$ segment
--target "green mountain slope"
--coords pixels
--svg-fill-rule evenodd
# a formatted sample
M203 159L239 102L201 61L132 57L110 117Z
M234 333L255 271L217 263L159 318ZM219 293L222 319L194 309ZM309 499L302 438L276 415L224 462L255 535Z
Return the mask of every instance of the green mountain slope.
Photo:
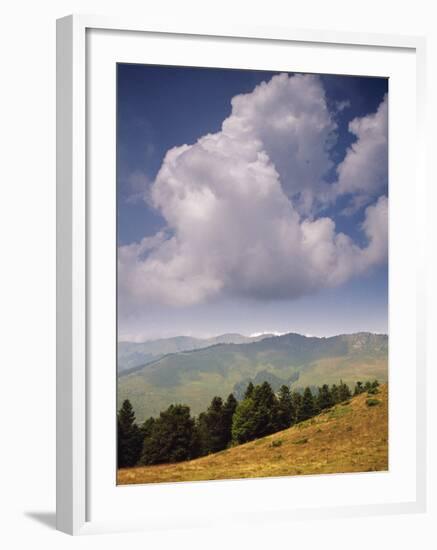
M118 358L117 363L118 371L120 372L147 364L160 358L167 354L190 350L195 350L204 348L221 343L232 343L237 344L255 342L272 335L262 335L254 337L249 337L236 333L230 333L204 339L185 336L180 336L147 341L138 343L136 342L119 342L118 347Z
M172 403L183 403L190 406L194 415L205 409L214 395L225 397L232 391L239 397L249 381L257 383L267 380L276 391L284 382L296 390L306 386L316 386L326 383L334 383L340 380L352 385L358 380L364 381L376 378L382 382L387 381L388 336L362 333L325 338L307 337L292 333L281 336L265 338L257 342L237 344L219 344L198 350L181 352L167 355L156 361L120 374L118 381L118 405L126 398L130 399L139 421L156 414Z

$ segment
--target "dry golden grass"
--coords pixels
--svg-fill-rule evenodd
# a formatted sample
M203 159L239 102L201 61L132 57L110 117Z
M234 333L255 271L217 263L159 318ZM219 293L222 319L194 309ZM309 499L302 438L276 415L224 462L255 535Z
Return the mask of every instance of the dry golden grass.
M118 470L118 484L129 484L247 478L354 472L383 471L388 469L388 396L387 385L380 386L380 392L374 396L369 396L365 393L353 398L347 403L337 405L314 418L283 431L264 438L211 455L194 460L180 463L122 469ZM366 401L369 397L378 399L380 403L375 406L368 406Z

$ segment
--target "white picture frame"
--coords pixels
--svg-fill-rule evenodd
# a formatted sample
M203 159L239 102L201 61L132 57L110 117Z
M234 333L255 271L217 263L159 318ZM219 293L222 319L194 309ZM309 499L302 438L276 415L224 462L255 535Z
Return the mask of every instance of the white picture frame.
M92 338L89 330L92 286L90 272L90 229L95 209L91 204L88 182L90 177L87 120L92 103L88 96L89 71L87 34L92 30L127 33L135 32L137 36L153 35L163 41L172 37L220 38L229 42L237 41L246 45L261 41L271 45L298 44L316 44L320 47L335 46L408 52L415 58L415 84L417 103L409 106L415 111L416 157L411 161L415 177L417 239L415 271L416 294L412 306L415 310L415 428L414 458L415 462L414 497L397 501L343 505L313 508L283 507L270 513L254 504L244 515L252 522L261 517L314 518L424 511L426 506L426 474L425 451L426 446L425 357L425 253L420 237L423 225L418 214L426 205L423 122L424 118L425 40L420 37L327 32L281 28L197 28L195 24L190 28L156 27L140 21L91 16L73 15L57 21L57 412L57 529L72 534L169 527L184 525L184 516L179 519L172 513L165 517L157 513L153 520L144 517L120 518L110 514L95 520L90 514L90 487L94 470L89 428L91 404L94 395L91 390ZM196 498L204 499L208 490L208 481L199 492L197 484L186 484L182 491L196 493ZM159 501L159 493L171 494L167 485L153 488L153 497ZM230 485L210 484L223 494ZM206 515L191 525L209 525ZM245 480L246 486L260 487L259 482ZM173 48L170 44L166 53L171 57Z

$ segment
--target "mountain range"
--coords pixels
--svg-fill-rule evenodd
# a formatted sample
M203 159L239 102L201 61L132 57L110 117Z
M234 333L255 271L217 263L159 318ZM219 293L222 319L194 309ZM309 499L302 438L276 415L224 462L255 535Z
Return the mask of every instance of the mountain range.
M328 337L309 337L293 333L277 336L262 335L255 340L239 335L224 335L230 339L243 338L242 342L227 342L213 343L206 347L165 353L163 343L157 345L160 355L146 363L119 371L117 394L119 407L126 397L131 401L139 422L156 415L173 403L188 404L195 415L206 409L213 396L218 395L225 399L230 392L240 399L249 381L260 383L267 380L276 391L283 383L299 391L306 386L338 383L340 379L352 386L359 380L363 381L377 379L382 383L388 380L388 335L361 332L353 334ZM174 349L178 345L189 344L186 337L166 340L167 349Z
M237 344L255 342L260 340L266 337L273 336L272 334L262 334L254 337L246 336L236 333L229 333L205 339L186 336L181 336L152 340L139 343L135 342L118 342L118 359L117 364L118 372L122 372L129 369L152 362L167 354L190 350L195 350L205 348L216 344L225 343L230 343Z

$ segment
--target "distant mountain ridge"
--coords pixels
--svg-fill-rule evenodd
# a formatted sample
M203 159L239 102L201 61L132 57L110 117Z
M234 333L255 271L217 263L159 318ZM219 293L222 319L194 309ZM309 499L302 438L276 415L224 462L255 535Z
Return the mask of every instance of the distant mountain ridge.
M275 390L284 383L295 389L310 386L336 383L341 379L352 386L358 379L363 381L377 378L381 382L386 382L388 377L388 335L361 332L330 337L308 337L293 333L277 336L264 336L261 340L238 343L213 343L207 347L169 353L144 365L140 365L126 372L120 372L118 382L119 406L124 398L129 398L140 421L151 415L155 415L172 403L185 403L191 407L193 414L197 414L206 408L214 395L225 397L232 391L239 398L250 380L257 383L267 380Z
M233 343L235 344L255 342L272 335L269 334L263 334L252 337L245 336L237 333L228 333L217 336L208 338L198 338L187 336L181 336L151 340L138 343L136 342L118 342L118 359L117 364L119 373L155 361L161 357L168 354L191 350L201 349L220 343Z

